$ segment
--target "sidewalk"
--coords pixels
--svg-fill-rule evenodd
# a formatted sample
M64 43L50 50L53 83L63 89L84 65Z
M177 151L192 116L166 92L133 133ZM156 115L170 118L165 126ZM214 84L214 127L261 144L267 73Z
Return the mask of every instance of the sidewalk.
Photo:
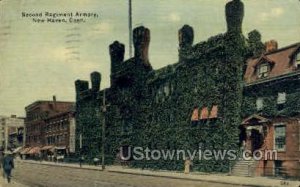
M11 183L8 183L7 180L6 180L1 176L0 177L0 187L28 187L28 186L21 184L15 181L14 181L13 177ZM0 171L1 175L3 175L2 174Z
M274 179L263 177L248 177L230 176L223 174L215 174L197 173L185 174L181 172L169 171L157 171L149 170L135 169L126 167L118 166L106 166L105 172L109 172L120 173L135 175L139 175L168 178L186 180L201 181L217 183L236 185L254 186L269 187L283 186L294 187L300 187L300 181L290 181L286 180ZM31 161L27 160L25 161L18 161L21 162L35 164L49 165L65 167L80 169L96 170L101 171L101 166L83 165L81 169L79 166L79 164L75 164L57 163L42 161L43 162Z

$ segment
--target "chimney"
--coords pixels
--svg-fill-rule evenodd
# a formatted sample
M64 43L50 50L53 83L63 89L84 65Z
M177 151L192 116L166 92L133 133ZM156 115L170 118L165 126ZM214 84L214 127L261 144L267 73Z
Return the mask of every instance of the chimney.
M270 52L276 51L278 48L278 42L275 40L271 40L266 42L265 41L266 51L267 53Z
M124 44L117 42L119 41L115 41L109 46L109 50L111 61L111 73L112 75L124 60L125 47Z
M55 111L56 109L56 97L57 96L53 95L53 105Z
M150 31L149 29L142 26L136 28L133 30L133 34L134 52L134 56L137 60L141 60L144 65L151 67L149 60L148 54L150 39Z

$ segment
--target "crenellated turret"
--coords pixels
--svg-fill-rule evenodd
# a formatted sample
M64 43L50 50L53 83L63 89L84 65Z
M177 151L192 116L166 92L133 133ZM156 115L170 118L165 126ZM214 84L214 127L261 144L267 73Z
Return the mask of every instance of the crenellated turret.
M93 93L94 91L94 93L99 91L101 82L101 74L98 72L92 72L90 76L91 78L92 87L91 89Z
M193 45L194 37L194 31L192 27L188 25L184 25L180 30L179 28L178 35L179 45L180 49L182 49L190 47Z
M124 44L117 42L119 41L115 41L109 46L109 50L111 61L111 74L115 73L115 72L117 68L124 60L125 48Z
M226 14L227 28L227 32L235 32L242 33L242 23L244 15L244 4L239 0L234 0L226 4Z
M137 60L141 60L144 65L148 67L151 67L149 60L148 53L149 49L150 37L150 31L149 29L142 26L138 27L133 30L133 39L134 49L135 51L134 56Z
M88 81L78 80L75 81L76 96L78 100L78 96L80 95L80 93L89 89L89 85Z

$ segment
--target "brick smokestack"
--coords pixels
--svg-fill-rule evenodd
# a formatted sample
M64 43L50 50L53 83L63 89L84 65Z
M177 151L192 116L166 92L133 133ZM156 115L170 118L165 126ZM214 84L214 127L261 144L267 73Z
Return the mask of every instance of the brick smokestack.
M98 72L92 72L90 76L91 77L92 89L91 87L92 91L93 92L98 92L100 88L101 78L101 74Z
M178 37L180 50L181 49L187 48L192 46L194 39L194 31L192 27L188 25L184 25L178 32Z
M118 68L120 65L124 60L125 48L124 44L117 42L119 41L115 41L109 46L109 50L111 61L111 74L115 73Z
M276 51L278 48L278 42L275 40L271 40L266 42L265 43L266 51L267 53L270 52Z
M242 0L234 0L228 3L227 3L225 8L227 27L227 32L230 33L242 33L242 23L244 15L244 4L240 1Z
M150 62L149 64L149 59L148 55L150 39L150 31L149 29L142 26L138 27L133 30L133 36L134 52L134 56L137 60L141 60L144 65L147 66L151 67Z

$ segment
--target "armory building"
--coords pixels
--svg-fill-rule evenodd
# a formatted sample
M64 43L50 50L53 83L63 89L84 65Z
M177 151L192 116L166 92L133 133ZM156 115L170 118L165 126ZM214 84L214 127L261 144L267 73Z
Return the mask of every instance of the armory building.
M227 32L210 38L206 41L194 44L194 29L186 24L178 31L179 46L178 62L154 71L148 57L148 52L150 41L150 30L143 26L133 29L134 57L124 61L125 45L116 41L108 47L111 59L111 87L100 91L101 74L95 71L91 75L91 89L88 81L80 80L75 80L76 94L76 152L88 158L101 157L101 144L105 144L105 159L108 164L118 162L120 150L130 153L130 147L141 147L162 150L239 150L240 146L244 145L252 151L264 148L266 144L267 134L271 133L276 144L270 144L270 149L282 146L283 132L289 132L282 129L277 129L275 124L285 124L288 130L288 124L284 122L273 122L282 119L278 116L285 115L284 119L297 119L299 100L297 96L299 87L299 81L297 65L299 61L299 45L270 51L261 41L259 32L253 30L246 39L242 33L242 24L244 13L244 4L239 0L234 0L226 4L225 10L227 25ZM194 171L206 171L229 172L236 162L229 159L194 160ZM183 170L183 160L132 160L128 161L132 167ZM263 168L260 174L278 167L284 168L288 153L286 148L286 156L280 157L282 160L259 163L253 162L253 168ZM299 135L296 131L288 131L294 134L293 157L289 157L295 165L295 172L299 164ZM105 142L102 142L102 133L101 128L105 124ZM264 129L266 124L269 130L253 131L257 129ZM104 100L108 104L107 108L102 106ZM257 136L262 137L260 142L256 143ZM280 66L289 59L288 65ZM299 129L298 120L295 126ZM234 167L234 172L240 170ZM289 101L295 104L288 105Z

